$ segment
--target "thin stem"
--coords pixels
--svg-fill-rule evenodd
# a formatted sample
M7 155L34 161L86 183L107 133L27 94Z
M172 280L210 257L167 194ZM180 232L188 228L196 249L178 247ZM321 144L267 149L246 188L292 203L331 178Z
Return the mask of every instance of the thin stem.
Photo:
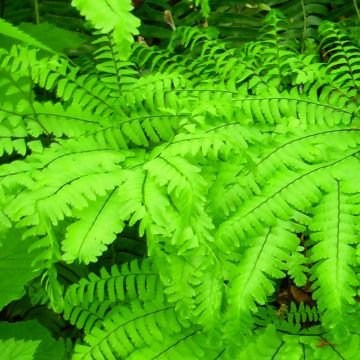
M307 23L306 14L305 5L303 0L301 0L301 4L302 8L303 16L304 25L303 26L302 43L301 53L305 52L304 51L304 47L305 33L307 27ZM357 0L353 0L355 1Z
M360 19L360 12L357 4L357 0L353 0L354 5L359 21Z
M34 4L35 16L35 22L36 24L40 24L40 18L39 9L39 5L38 0L34 0Z

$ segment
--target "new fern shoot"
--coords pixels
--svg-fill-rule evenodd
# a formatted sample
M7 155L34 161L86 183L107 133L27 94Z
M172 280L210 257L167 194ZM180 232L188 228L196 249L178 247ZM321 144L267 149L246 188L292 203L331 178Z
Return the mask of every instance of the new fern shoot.
M7 351L7 359L147 360L206 359L359 360L360 348L359 312L360 206L360 117L359 113L360 49L356 32L338 22L325 20L326 3L314 9L306 2L301 33L275 5L255 9L254 22L263 13L262 25L254 41L232 41L216 27L217 1L195 1L210 27L186 26L186 17L177 20L166 47L133 42L133 36L139 34L140 19L133 15L131 1L72 1L73 6L96 28L91 36L93 53L71 59L4 20L0 21L0 32L18 42L0 51L0 307L0 353ZM313 9L319 22L305 25Z

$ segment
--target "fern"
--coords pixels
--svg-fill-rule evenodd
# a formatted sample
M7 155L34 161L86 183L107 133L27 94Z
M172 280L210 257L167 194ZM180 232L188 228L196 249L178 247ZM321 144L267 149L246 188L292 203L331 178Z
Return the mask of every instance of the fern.
M317 21L308 14L324 15L326 6L319 2L303 2L304 29L287 36L292 28L284 14L267 6L258 40L235 46L211 28L177 27L166 49L131 44L140 21L131 14L131 3L99 2L96 6L87 1L72 2L95 27L93 67L88 73L63 55L45 55L36 48L36 41L26 46L16 45L0 52L0 155L0 241L5 254L18 247L22 252L11 260L26 266L13 289L5 280L5 271L0 271L5 296L0 296L2 308L26 294L31 304L45 306L70 326L59 335L77 340L66 347L75 359L301 359L355 359L359 351L358 261L360 188L358 83L358 46L351 36L337 24L326 21L320 25L318 34L309 31ZM210 6L216 13L217 3L205 1L193 4L202 8L202 15L211 21ZM129 229L136 229L139 252L124 240ZM323 54L317 54L305 39L318 39ZM124 249L130 251L130 263L115 253ZM288 14L297 7L278 5ZM3 259L8 272L11 261ZM17 314L11 304L8 313Z
M289 310L287 314L286 313L287 319L288 321L296 324L300 324L301 325L302 323L311 322L316 323L319 319L319 315L316 308L305 305L302 301L298 307L297 307L293 301Z
M155 291L160 286L158 272L154 269L154 265L145 259L140 265L135 259L130 264L124 263L119 270L115 265L111 269L111 273L108 273L104 267L101 271L101 278L91 273L88 280L82 279L79 284L75 284L68 288L67 293L68 301L70 305L83 302L84 300L88 300L90 304L95 298L101 301L108 300L112 302L123 301L126 299L140 299L144 301L151 298L154 299L156 294Z
M99 29L103 33L113 32L119 52L119 58L126 59L130 52L130 45L132 41L132 34L138 34L137 28L140 24L140 21L130 13L133 7L130 1L123 1L121 5L114 1L103 1L98 3L95 8L90 1L84 0L73 0L72 5L78 8L81 14L85 16L88 20L92 22L95 28Z
M332 79L336 85L339 84L339 87L343 89L352 89L350 88L358 89L358 66L357 64L359 60L358 48L352 44L351 39L346 36L345 32L340 29L337 29L335 25L329 22L324 22L320 28L321 33L323 38L322 43L322 47L324 52L324 56L329 57L330 66L329 66L328 71Z
M312 260L316 265L313 270L312 277L316 279L314 285L314 298L318 300L318 307L320 311L324 311L323 322L329 322L330 327L347 327L341 325L346 319L347 315L353 311L351 305L355 304L354 298L356 294L354 288L358 286L356 279L354 268L355 251L352 246L356 238L356 218L358 211L354 209L341 215L343 206L349 206L351 209L355 200L351 189L349 195L346 190L346 180L336 177L333 184L333 191L325 196L322 201L314 210L314 217L310 228L315 231L311 238L313 255ZM319 210L324 209L328 216L324 220ZM326 289L329 280L334 287ZM322 305L326 298L327 306ZM332 214L337 219L331 219ZM325 226L328 222L329 227ZM335 276L333 279L332 272Z

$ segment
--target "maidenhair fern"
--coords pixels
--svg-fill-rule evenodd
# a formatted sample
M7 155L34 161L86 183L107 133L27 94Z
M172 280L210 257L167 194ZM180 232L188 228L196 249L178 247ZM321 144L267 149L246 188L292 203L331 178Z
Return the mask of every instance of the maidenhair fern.
M10 297L0 296L2 307L25 295L37 303L31 285L41 289L37 299L73 326L74 349L68 346L73 359L356 359L359 353L359 286L360 144L358 98L359 49L346 30L329 21L321 23L318 34L321 53L302 48L302 39L285 37L290 24L281 12L271 10L264 20L259 40L234 48L210 29L177 27L166 50L137 44L130 48L139 21L130 14L130 3L103 1L94 7L89 1L72 1L99 31L94 34L94 68L86 72L62 55L48 56L36 48L36 42L0 52L0 152L3 156L0 168L0 242L5 253L16 247L20 256L0 258L8 273L16 264L17 277L16 290L4 280L7 274L0 269L0 276ZM130 262L117 263L115 253L128 230L136 229L141 252ZM24 357L32 358L39 346L35 340L4 337L0 346L15 350L26 346ZM196 1L207 17L209 1ZM113 252L112 267L103 259ZM41 88L46 100L38 94Z

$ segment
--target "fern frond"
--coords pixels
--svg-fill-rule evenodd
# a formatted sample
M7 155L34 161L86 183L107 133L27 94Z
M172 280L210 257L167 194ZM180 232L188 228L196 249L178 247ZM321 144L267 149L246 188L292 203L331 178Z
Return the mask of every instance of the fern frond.
M56 87L56 95L66 101L70 99L74 102L80 105L83 109L92 110L96 109L96 113L104 116L112 114L113 101L109 100L108 96L111 91L105 85L98 81L97 76L89 74L78 75L80 69L69 64L68 60L63 59L58 56L50 58L42 58L40 61L37 57L37 50L13 46L8 54L4 54L0 61L0 67L14 71L24 76L31 76L32 81L48 91L53 91Z
M293 2L281 1L279 4L279 8L291 22L291 25L289 29L289 35L294 38L298 38L301 42L302 53L310 43L308 40L318 38L317 28L323 18L327 16L329 12L329 3L325 0L302 0L298 2Z
M305 172L301 175L296 176L295 173L289 173L286 177L283 175L279 183L264 190L262 196L257 196L246 203L236 212L221 224L215 236L216 241L219 247L223 249L229 246L228 240L231 240L236 247L240 246L241 240L245 240L247 236L253 236L263 232L263 225L272 226L276 221L276 216L287 220L293 216L300 219L300 221L306 223L307 218L292 209L299 210L311 206L312 202L318 200L321 194L318 187L313 182L315 178L313 173L321 170L327 166L321 166ZM307 198L301 198L294 196L303 186L307 187ZM326 177L322 176L322 180L325 181ZM318 175L317 180L321 177ZM331 162L328 166L332 166Z
M229 302L232 309L231 314L236 316L237 320L243 316L247 316L251 312L257 312L257 306L255 303L262 305L266 304L268 296L274 293L275 288L273 279L283 278L288 267L287 266L292 251L296 250L299 240L296 236L285 230L280 228L275 227L268 230L257 237L252 239L251 246L243 251L242 258L236 268L231 271L228 295Z
M291 42L292 40L284 36L288 26L283 15L273 9L265 18L260 45L261 56L257 55L259 61L260 69L257 71L266 82L271 84L272 87L282 90L289 82L289 77L292 71L292 68L297 61L297 52L295 51L296 47Z
M120 306L113 309L106 317L101 327L94 327L91 332L85 336L85 340L88 345L79 345L75 346L74 359L92 359L102 357L112 359L128 357L135 349L146 345L152 345L155 340L162 341L165 333L172 334L180 332L183 328L176 318L173 306L162 303L154 303L148 302L143 305L137 301L132 301L128 307Z
M145 301L151 299L155 300L162 292L158 289L162 287L160 282L159 275L157 270L151 261L147 259L140 263L136 260L124 264L119 267L114 264L109 272L104 268L101 269L100 276L93 273L90 274L88 279L83 279L77 284L72 285L67 289L65 298L66 304L65 309L69 314L74 304L91 304L95 299L99 301L108 301L115 303L138 299Z
M204 30L194 27L177 27L176 31L173 34L171 40L168 45L169 49L174 49L179 46L183 46L184 48L188 48L192 50L197 46L202 43L207 43L212 37L208 34L206 30ZM207 46L210 47L210 44Z
M311 269L313 284L314 294L319 310L322 314L322 322L332 328L336 328L340 333L347 330L346 319L354 309L356 293L355 289L359 286L355 271L356 265L354 245L358 246L360 240L357 234L356 225L356 220L359 215L358 207L359 197L359 187L348 188L349 180L342 181L343 177L338 173L342 177L336 177L328 186L331 191L323 197L321 201L313 210L313 218L310 224L310 228L314 232L310 235L311 253L311 259L315 266ZM353 176L359 173L358 161L352 161L347 171L351 171Z
M328 21L324 21L319 28L321 39L321 45L324 52L324 56L328 57L328 71L335 84L341 88L349 90L354 89L359 92L360 67L359 69L360 55L360 50L352 41L345 32L337 27L334 23Z
M163 282L166 286L165 292L168 300L176 304L176 310L182 320L192 318L195 323L202 323L206 319L211 319L212 323L208 323L204 326L215 327L219 308L219 301L221 294L219 279L215 279L212 283L205 276L206 272L215 266L214 261L214 253L210 246L209 249L197 248L187 251L186 256L182 255L160 258L158 261L163 263L163 267L160 271L160 275ZM214 291L213 298L208 299L215 307L212 312L207 312L199 303L199 299L207 294L207 289L201 286L202 281L207 281L208 286L209 284ZM197 294L200 298L195 298Z
M62 312L64 307L64 301L63 297L64 287L59 280L58 272L55 264L60 261L61 257L58 235L47 220L46 219L38 231L35 227L24 236L29 236L31 234L36 235L37 230L40 236L46 234L46 235L34 242L29 251L38 252L32 263L33 268L42 273L41 280L41 284L42 284L50 302L51 308L57 313Z
M286 313L286 318L288 322L298 325L308 322L312 323L313 322L318 322L320 317L317 309L315 306L311 307L309 305L305 305L302 301L298 306L293 302L292 301L289 309Z
M85 332L88 333L95 327L99 327L104 320L105 317L108 312L111 311L111 301L94 301L90 302L85 300L84 302L77 304L65 304L64 311L63 315L65 320L69 320L70 324L75 325L79 329L84 329Z
M298 359L300 354L302 353L302 349L300 345L296 339L290 340L287 345L284 340L278 332L277 334L275 327L270 325L266 327L263 331L258 332L256 338L252 341L240 352L241 356L249 356L249 359L254 360L257 358L271 358L277 356L281 359L289 358L290 353L293 359Z
M41 134L47 134L45 129L43 129L41 124L34 114L32 125L24 117L25 113L30 116L34 113L33 104L33 92L31 84L28 77L24 77L9 70L2 69L0 72L1 76L0 87L1 92L0 99L0 125L1 129L0 142L0 153L3 154L4 152L9 155L16 153L23 156L29 151L36 148L36 143L41 146L40 140L38 141L36 133L32 131L32 126L41 128Z
M148 359L148 360L160 357L163 359L170 360L174 359L178 360L183 359L199 359L212 358L216 359L219 351L215 350L208 346L207 334L203 332L201 328L194 326L187 329L183 329L182 332L166 337L160 342L156 342L147 347L144 347L137 350L129 355L129 360L142 360Z
M80 12L83 15L92 23L95 28L101 30L102 33L107 33L112 32L118 48L119 52L118 56L123 60L127 59L130 53L130 47L133 40L133 36L138 34L138 28L140 24L140 20L130 13L133 8L131 1L127 0L123 1L121 5L117 2L113 0L100 1L94 8L93 3L87 0L73 0L72 5L76 7Z
M124 208L119 206L119 202L121 191L116 187L106 195L98 198L89 204L90 206L84 209L73 212L73 216L79 219L68 227L65 238L62 243L62 248L65 253L63 257L65 261L72 262L78 259L82 260L86 263L93 262L107 249L107 245L111 244L116 238L116 234L121 232L125 226L124 221L129 216L128 212L124 214ZM116 217L112 216L116 213Z
M205 180L198 174L200 171L197 167L191 164L187 161L179 157L173 157L162 155L147 163L145 167L148 171L150 176L153 176L156 182L161 186L167 186L167 192L171 197L176 211L179 215L179 223L180 227L174 233L172 239L172 244L178 246L180 252L184 252L188 249L198 246L199 242L209 239L212 235L208 234L208 229L212 228L211 220L202 211L202 205L206 199L202 195L207 185Z
M61 138L65 136L68 138L77 138L94 132L101 131L106 123L101 116L96 115L89 111L84 110L79 104L74 103L65 107L61 103L43 102L44 103L34 102L32 107L33 113L23 113L24 118L25 117L28 130L32 136L38 137L43 134L52 135L57 138Z
M212 271L204 271L202 281L196 288L195 305L197 309L193 312L198 323L200 323L205 331L216 329L220 329L221 318L221 307L224 295L225 288L223 280L223 276L221 266L216 263L212 267L211 265Z
M11 206L7 208L11 217L16 221L23 217L22 221L28 224L39 225L39 216L35 214L37 209L44 212L51 220L55 224L64 218L64 214L70 216L68 204L71 204L78 208L83 207L87 204L87 200L94 200L95 194L100 195L104 195L106 190L112 189L116 185L114 172L104 183L105 187L101 190L95 186L91 186L91 178L98 176L103 177L103 181L112 171L118 172L120 170L117 163L123 161L124 157L118 153L113 153L114 157L111 155L112 151L97 146L94 148L87 142L81 143L85 146L83 148L79 142L68 143L66 148L59 146L54 146L48 149L41 154L35 154L22 163L14 163L12 167L9 165L5 171L10 178L13 173L15 179L7 180L12 182L13 187L16 183L16 176L31 169L32 179L37 182L36 184L28 182L28 187L27 191L21 188L18 192L13 204L17 203L17 206ZM71 171L64 172L63 170L66 163L71 164L75 161L80 161L83 166L76 168L72 168ZM93 163L82 162L81 158L86 158L89 151L93 154ZM83 187L85 197L79 194L74 194L75 188L79 189ZM44 183L48 183L50 187L44 188ZM84 188L85 183L89 184ZM65 202L62 201L67 198Z
M128 62L120 61L119 50L115 43L112 36L106 35L108 36L101 36L92 43L100 47L94 52L95 59L97 62L96 69L98 70L101 80L116 93L121 93L121 88L123 84L134 83L136 80L135 75L137 75L137 71L131 68L132 63Z

